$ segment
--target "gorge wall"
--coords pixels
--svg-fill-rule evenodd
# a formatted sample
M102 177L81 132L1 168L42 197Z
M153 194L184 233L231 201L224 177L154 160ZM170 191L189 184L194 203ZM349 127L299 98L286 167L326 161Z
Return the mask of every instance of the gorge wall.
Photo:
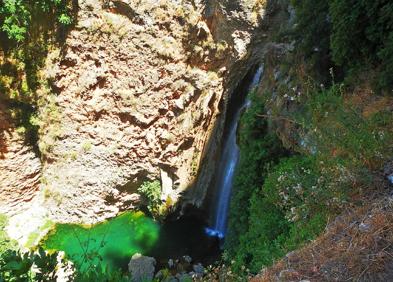
M144 182L160 178L162 185L162 199L174 204L181 198L183 204L201 205L211 182L222 134L228 97L250 67L256 64L261 42L254 44L256 37L261 37L261 31L273 28L272 21L280 7L280 1L208 1L103 1L83 0L78 3L77 21L61 48L54 48L49 52L43 72L45 79L50 82L51 90L38 108L40 159L21 138L2 137L2 157L0 185L1 211L9 215L25 211L14 218L15 223L26 217L40 218L35 221L38 226L46 218L60 222L96 222L115 215L120 211L134 208L141 201L136 189ZM20 229L32 222L18 224ZM4 133L14 131L4 128ZM15 145L23 147L14 150ZM11 162L18 166L7 165Z

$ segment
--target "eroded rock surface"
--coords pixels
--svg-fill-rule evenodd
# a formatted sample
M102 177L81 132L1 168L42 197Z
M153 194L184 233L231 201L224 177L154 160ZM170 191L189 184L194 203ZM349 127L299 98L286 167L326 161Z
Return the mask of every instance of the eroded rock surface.
M138 200L136 190L143 181L163 177L164 197L174 203L178 200L180 193L194 187L201 161L208 151L207 145L212 135L220 134L220 126L217 122L227 90L222 77L238 60L244 59L255 23L236 14L225 18L225 22L237 24L226 26L225 32L213 34L204 18L205 6L197 1L133 1L81 1L78 24L68 37L64 54L50 72L58 93L55 102L61 117L59 134L51 145L45 144L45 148L50 148L43 158L46 160L43 171L45 182L41 188L49 194L47 204L55 220L92 222L112 216L125 209L133 208ZM204 190L209 182L212 170L204 172ZM192 201L200 205L204 194L202 190ZM243 6L239 4L236 8L244 13ZM244 30L236 30L241 21Z
M5 213L9 215L15 214L28 207L29 203L36 194L39 188L41 169L41 164L39 159L30 146L26 145L23 134L19 132L4 104L0 100L0 213Z
M35 196L37 189L41 191L33 204L45 209L44 215L55 221L93 223L115 215L120 211L133 208L141 201L136 189L145 181L161 179L163 191L161 198L175 204L181 198L183 202L201 205L211 181L221 137L228 97L250 66L249 47L259 23L264 16L266 3L260 0L216 1L196 1L143 0L106 1L80 0L76 26L69 34L61 51L50 52L45 72L55 93L48 98L48 103L40 104L39 113L41 118L39 147L42 154L41 164L33 153L22 153L24 160L18 167L25 166L25 173L17 175L22 181L18 184L17 179L11 175L17 168L6 162L1 162L2 181L4 200L17 205L15 198L27 201ZM7 137L7 141L14 155L29 151L13 137ZM5 157L10 163L13 157L9 154Z

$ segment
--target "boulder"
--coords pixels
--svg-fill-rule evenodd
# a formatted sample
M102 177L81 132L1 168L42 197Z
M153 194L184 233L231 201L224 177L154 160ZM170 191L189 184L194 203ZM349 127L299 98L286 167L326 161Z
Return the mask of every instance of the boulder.
M133 255L128 265L128 268L131 275L131 281L134 282L150 281L153 279L155 270L156 261L154 258L141 255L142 254L137 254Z

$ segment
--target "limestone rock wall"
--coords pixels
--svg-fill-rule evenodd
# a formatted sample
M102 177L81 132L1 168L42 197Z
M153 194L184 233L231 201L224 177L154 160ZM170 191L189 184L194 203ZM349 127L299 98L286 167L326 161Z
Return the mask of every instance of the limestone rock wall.
M264 0L209 1L193 0L134 0L112 1L80 0L76 25L70 33L63 48L49 55L45 74L52 85L53 93L50 98L50 103L41 105L39 111L42 120L39 145L42 156L40 165L37 157L32 156L34 163L31 181L29 197L36 196L33 206L45 207L45 215L56 221L92 223L116 215L119 211L133 208L141 201L136 189L146 180L161 179L163 186L163 200L180 201L201 206L212 179L225 117L226 103L234 88L254 62L256 56L251 56L250 46L265 16L267 4ZM1 171L10 170L11 166L2 161ZM6 180L1 179L1 186L8 185ZM7 180L13 177L6 175Z
M34 197L39 189L41 170L41 164L39 159L33 151L31 147L25 144L24 139L24 135L18 131L16 125L14 124L5 104L0 101L0 213L15 214L27 208L28 204Z

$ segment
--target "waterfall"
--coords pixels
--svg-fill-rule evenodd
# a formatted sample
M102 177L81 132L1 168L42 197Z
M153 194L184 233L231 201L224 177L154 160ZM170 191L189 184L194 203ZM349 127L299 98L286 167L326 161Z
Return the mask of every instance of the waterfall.
M218 192L216 207L216 210L213 227L204 229L209 236L214 236L221 239L225 236L228 213L233 182L235 172L240 155L240 151L236 141L237 141L237 129L241 114L250 104L250 101L246 98L244 102L237 108L228 129L228 133L226 136L226 140L222 143L224 144L221 158L219 164L219 170L217 174L218 176L216 184L216 188ZM259 67L247 89L247 93L237 93L238 95L247 94L254 88L258 86L263 71L263 67Z

